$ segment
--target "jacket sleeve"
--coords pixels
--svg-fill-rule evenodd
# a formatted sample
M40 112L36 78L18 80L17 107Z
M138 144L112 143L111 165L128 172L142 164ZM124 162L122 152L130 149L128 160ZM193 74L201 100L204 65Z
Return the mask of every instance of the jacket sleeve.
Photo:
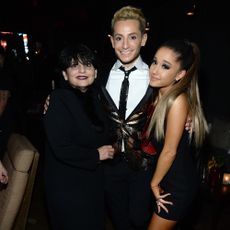
M97 148L93 147L80 145L77 141L76 135L81 135L81 130L74 130L73 125L74 120L73 119L71 106L75 107L78 105L69 103L69 101L73 100L70 94L66 93L64 95L54 91L51 95L49 107L44 117L43 121L49 147L50 147L52 154L60 161L71 166L91 170L95 169L97 167L99 160L99 154Z

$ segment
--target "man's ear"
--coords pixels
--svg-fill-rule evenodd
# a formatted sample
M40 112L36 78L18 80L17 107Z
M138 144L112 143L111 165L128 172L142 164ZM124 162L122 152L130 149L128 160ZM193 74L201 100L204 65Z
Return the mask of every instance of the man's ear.
M181 70L177 75L175 79L177 81L178 81L183 78L186 74L186 70Z
M114 40L112 35L109 35L110 40L113 48L114 48Z
M142 37L141 46L144 47L147 41L148 37L147 33L144 33Z

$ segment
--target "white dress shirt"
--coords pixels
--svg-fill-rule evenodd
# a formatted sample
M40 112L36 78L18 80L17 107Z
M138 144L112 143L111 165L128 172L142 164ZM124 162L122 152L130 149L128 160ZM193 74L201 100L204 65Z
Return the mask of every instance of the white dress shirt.
M134 64L130 69L134 66L137 68L136 70L131 72L129 76L129 90L128 95L127 102L126 119L136 107L141 100L144 96L148 87L149 83L149 68L147 64L143 62L142 57L141 59L140 55ZM106 86L106 88L117 107L118 109L119 107L119 102L121 85L124 78L124 72L118 68L123 65L122 64L118 59L113 66L110 72L108 80Z

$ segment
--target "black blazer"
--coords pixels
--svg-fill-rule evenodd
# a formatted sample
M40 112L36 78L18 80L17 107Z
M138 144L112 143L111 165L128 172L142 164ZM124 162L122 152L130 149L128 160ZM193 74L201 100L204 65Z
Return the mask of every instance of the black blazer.
M106 98L105 100L109 101L110 104L113 108L114 111L115 109L118 113L118 108L116 108L116 107L110 96L105 88L109 77L109 74L115 62L113 63L106 63L102 65L98 72L98 83L97 81L98 87L102 88L101 89L101 94L103 95L102 98ZM150 85L147 89L146 94L145 94L140 102L130 115L131 116L137 112L149 99L150 98L154 98L156 94L156 90L154 90Z

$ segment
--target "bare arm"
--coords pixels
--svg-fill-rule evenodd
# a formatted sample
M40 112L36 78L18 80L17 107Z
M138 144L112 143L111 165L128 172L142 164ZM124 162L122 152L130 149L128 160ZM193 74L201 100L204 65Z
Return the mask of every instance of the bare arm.
M185 95L180 95L175 101L172 106L169 112L167 119L167 125L166 129L164 145L159 157L157 164L156 169L151 182L151 187L155 196L155 197L157 199L158 209L159 212L161 207L162 208L167 211L166 207L163 205L166 203L172 204L171 203L163 199L170 194L161 195L161 189L159 185L161 181L164 177L172 165L177 153L177 148L183 133L186 121L188 114L188 104Z

